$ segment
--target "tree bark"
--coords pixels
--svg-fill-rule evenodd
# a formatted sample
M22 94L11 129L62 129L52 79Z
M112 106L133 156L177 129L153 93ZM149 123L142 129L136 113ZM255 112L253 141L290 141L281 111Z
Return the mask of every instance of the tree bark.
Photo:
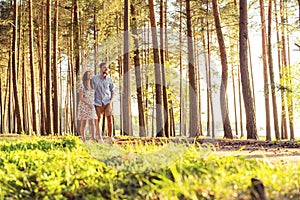
M285 22L284 11L284 0L280 0L280 8L281 28L281 41L282 49L281 54L282 64L282 68L280 72L282 74L281 83L281 89L283 93L282 98L282 108L281 112L282 116L282 128L281 139L287 139L287 122L286 111L287 107L286 102L286 95L287 95L285 90L286 88L286 76L287 60L286 56L285 31L284 26ZM271 0L269 1L272 2Z
M272 46L272 41L271 37L272 33L272 23L271 25L272 19L272 0L269 0L268 17L268 56L269 72L271 87L272 100L273 110L274 126L275 132L275 136L278 141L280 138L278 123L277 103L276 100L275 86L274 73L273 65Z
M248 50L247 46L248 32L247 23L248 19L247 8L247 0L240 0L240 14L239 31L240 50L239 48L240 56L240 69L242 85L242 90L244 99L244 103L246 114L246 123L247 135L247 139L258 139L256 124L256 117L253 100L252 93L250 85L249 73L248 68Z
M185 136L186 134L184 126L185 126L185 118L184 99L183 82L183 70L182 53L182 16L183 15L182 12L183 12L182 5L182 0L180 0L179 5L180 3L180 15L179 32L179 55L180 79L180 135L181 135Z
M218 0L213 0L212 2L213 6L213 10L216 29L221 57L222 71L222 77L220 89L220 97L221 111L223 123L224 137L232 139L233 138L232 133L232 131L230 123L228 107L227 89L228 77L228 71L227 56L226 49L224 41L221 27L219 10L218 5Z
M162 75L160 62L159 55L157 36L156 24L154 8L154 4L153 0L149 0L149 11L150 15L151 31L152 36L153 54L155 70L155 84L156 104L156 125L157 129L156 130L156 136L159 137L165 137L164 122L163 114L162 89Z
M188 62L189 71L188 69L189 77L189 91L190 105L189 109L190 113L189 120L189 133L190 137L194 137L198 136L200 132L199 121L199 109L197 105L198 101L198 95L196 80L196 72L194 58L193 39L192 28L191 13L190 0L186 0L186 8L187 30L188 50Z
M165 58L164 53L165 55L164 46L164 39L167 39L163 37L165 33L164 30L164 0L160 0L160 55L161 67L162 79L163 87L162 85L163 91L163 99L164 117L164 126L165 136L167 137L171 136L169 134L169 121L168 102L167 89L165 73Z
M51 97L52 93L51 88L51 67L52 69L51 60L51 56L52 58L51 51L52 48L51 41L51 0L47 0L46 11L46 98L46 127L45 125L47 135L48 135L52 134L53 130L52 129L52 106Z
M136 81L137 99L138 103L139 123L139 136L142 137L146 137L146 129L145 124L144 109L142 91L142 85L140 57L139 46L139 41L137 29L137 23L135 7L134 2L131 5L132 25L132 33L134 36L134 43L135 47L134 52L134 59L135 71Z
M52 97L53 105L53 130L55 134L59 134L60 133L59 124L59 119L60 113L59 108L59 104L58 95L59 97L58 88L58 79L57 75L58 75L57 57L57 53L58 33L58 0L55 0L54 22L54 26L53 41L53 73L52 78L53 76L52 83L53 93Z
M23 130L22 129L21 115L20 106L18 95L17 72L18 66L17 59L17 55L18 49L17 49L18 29L18 1L16 0L14 0L14 19L12 45L12 80L14 95L14 104L15 108L14 119L16 119L17 130L16 130L18 134L21 134Z
M29 10L29 40L30 58L30 66L31 84L31 102L32 120L32 131L35 133L37 133L37 123L36 108L35 89L35 83L34 58L34 46L33 31L34 27L33 26L32 7L32 0L28 0Z
M129 28L130 24L129 23L129 0L125 0L124 3L124 50L123 71L123 133L126 135L132 135L131 124L131 108L130 110L131 103L130 98L131 100L130 79L130 45Z
M261 28L262 36L262 48L263 56L262 54L263 63L263 67L264 87L264 95L265 103L266 123L266 140L270 141L271 140L271 136L270 117L270 112L269 95L269 91L268 70L267 60L268 56L267 51L266 32L265 9L264 11L264 0L260 0L260 10L262 29Z

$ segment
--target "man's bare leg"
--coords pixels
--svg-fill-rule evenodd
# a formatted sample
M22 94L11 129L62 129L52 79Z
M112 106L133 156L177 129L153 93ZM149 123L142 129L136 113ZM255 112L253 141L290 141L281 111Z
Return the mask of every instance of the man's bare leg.
M108 132L108 136L112 138L112 116L107 116L107 120Z

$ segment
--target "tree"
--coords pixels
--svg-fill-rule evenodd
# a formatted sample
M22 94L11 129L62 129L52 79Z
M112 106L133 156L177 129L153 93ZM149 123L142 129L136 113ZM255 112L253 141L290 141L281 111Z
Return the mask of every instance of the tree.
M163 98L164 116L164 128L165 134L168 138L170 136L169 129L169 121L168 102L167 89L165 73L165 58L164 53L165 55L164 46L164 37L165 33L164 32L164 0L160 0L160 54L161 68L162 78Z
M51 97L52 93L51 88L51 70L52 66L51 61L51 51L52 47L51 42L52 42L51 37L51 0L47 0L46 11L46 58L46 98L45 96L46 104L46 133L49 134L47 135L52 134L52 110Z
M247 139L258 139L256 124L256 117L253 100L252 93L250 87L250 83L248 67L248 55L247 51L248 47L247 43L248 33L247 23L248 19L247 6L247 0L240 0L240 11L239 34L239 38L240 44L239 48L240 56L240 72L242 84L242 89L244 101L244 105L246 113L246 123L247 135Z
M280 138L279 133L278 120L277 105L276 98L275 87L274 72L273 65L272 46L272 42L271 44L272 38L271 39L272 33L271 31L272 27L272 0L269 0L268 17L268 58L269 72L271 87L272 100L273 110L274 126L275 132L275 136L278 141ZM272 138L268 138L267 136L267 140Z
M55 0L54 22L53 45L53 76L52 83L53 93L52 97L53 107L53 129L54 133L58 134L60 133L59 124L59 118L60 114L59 109L59 104L58 99L59 95L58 90L58 76L57 78L58 72L58 68L57 63L58 59L57 59L58 33L58 0Z
M17 123L17 133L20 134L22 133L22 125L21 118L20 105L18 96L17 71L18 67L17 62L17 54L18 50L17 48L18 28L18 1L16 0L14 0L14 18L13 29L12 48L12 80L14 95L14 99L15 113L14 118L16 119Z
M192 27L191 16L191 11L190 0L186 0L186 10L187 30L188 50L188 65L189 71L188 69L189 77L189 91L190 105L189 110L190 114L189 119L189 131L190 137L194 137L198 135L200 131L199 122L199 112L198 101L197 96L198 98L197 92L196 75L195 71L194 54Z
M32 6L32 0L28 0L29 9L29 40L30 58L30 66L31 84L31 103L32 109L31 107L32 113L32 126L33 132L37 133L37 123L36 110L36 106L35 101L36 103L35 96L35 83L34 58L34 49L33 30L33 25Z
M134 37L134 47L135 45L134 54L134 60L135 70L136 80L137 98L138 104L139 124L139 134L141 137L145 137L146 136L144 111L143 99L142 92L141 72L140 63L139 41L137 29L137 21L136 17L137 17L135 9L135 3L134 1L131 5L132 25L132 33Z
M228 69L227 58L226 49L224 41L221 27L219 10L218 5L218 0L214 0L212 1L213 7L214 17L216 29L218 40L221 57L222 69L222 77L220 89L220 97L221 111L223 123L224 135L225 138L233 138L232 133L229 116L227 97L227 91L228 73Z
M149 0L149 9L151 28L152 39L153 51L154 64L155 72L155 84L156 104L156 123L157 131L156 136L159 137L163 137L165 136L164 125L163 127L164 122L162 104L162 77L160 61L159 56L158 46L157 35L156 24L154 8L154 4L153 0Z
M271 140L270 119L270 114L269 95L269 88L268 77L268 73L267 56L268 56L267 52L266 33L266 24L265 17L264 4L264 0L260 0L260 10L262 29L261 27L262 39L262 50L263 54L262 57L263 61L263 65L264 85L264 93L265 103L266 123L266 140Z
M132 135L131 124L131 108L130 110L131 103L130 98L131 100L130 87L130 50L129 25L129 0L125 0L124 3L124 48L123 69L123 75L124 73L123 80L123 133L126 135Z

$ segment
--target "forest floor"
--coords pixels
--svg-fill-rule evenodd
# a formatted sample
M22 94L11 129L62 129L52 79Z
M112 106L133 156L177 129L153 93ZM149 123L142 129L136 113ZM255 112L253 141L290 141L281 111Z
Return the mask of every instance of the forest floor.
M147 139L139 138L116 138L115 143L122 145L129 143L134 144L135 142L148 143L154 143L158 144L168 142L181 143L185 143L189 144L196 143L201 144L201 146L211 148L213 152L220 156L227 156L231 155L238 156L242 156L248 158L255 158L260 159L274 163L274 162L278 163L279 162L283 164L289 163L291 162L300 163L300 140L296 140L292 141L288 140L276 141L249 140L236 139L232 140L224 139L200 138L174 138L170 139L156 138Z
M151 138L129 137L115 137L113 143L122 146L128 144L133 144L137 143L142 144L148 143L160 145L166 143L171 143L169 142L178 143L193 144L195 143L205 148L209 148L215 153L220 156L227 156L231 155L238 156L242 156L248 158L255 158L260 159L274 163L274 162L278 163L279 162L283 164L293 162L300 163L300 139L291 141L292 140L271 141L255 140L235 139L231 140L227 139L215 139L202 137L200 138L185 138L181 137L165 138ZM13 139L22 138L22 135L12 134L0 134L0 137L8 139L9 138ZM104 143L111 143L112 141L104 137Z

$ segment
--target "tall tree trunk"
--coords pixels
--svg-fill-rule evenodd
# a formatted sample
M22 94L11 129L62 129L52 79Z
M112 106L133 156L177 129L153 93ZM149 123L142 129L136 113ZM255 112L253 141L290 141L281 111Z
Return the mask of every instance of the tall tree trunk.
M206 126L207 132L207 136L210 137L211 135L210 118L211 110L210 106L209 89L209 81L208 64L208 54L206 53L207 51L205 36L204 32L201 33L201 38L203 47L204 55L204 60L206 72L206 91L207 109L207 121ZM207 23L206 24L207 26ZM208 30L208 27L207 28Z
M286 71L287 63L286 54L285 35L285 31L284 26L285 22L284 11L284 0L280 0L280 9L281 27L281 36L282 42L281 40L282 49L281 53L283 54L281 55L282 61L282 68L280 72L282 74L281 83L281 87L284 88L286 88L286 83L285 79L286 75ZM283 93L282 98L282 108L281 112L282 116L282 129L281 138L283 139L287 139L287 126L286 109L287 105L286 104L286 91L283 89L282 90ZM270 0L270 4L272 1Z
M232 131L230 123L228 107L227 89L228 75L228 71L227 56L226 49L224 41L221 27L219 10L218 5L218 0L213 0L212 2L213 6L213 10L216 29L221 57L222 71L222 77L220 89L220 95L221 111L223 123L224 137L232 139L233 138L232 133Z
M265 103L266 123L266 140L270 141L271 140L271 136L270 117L270 113L269 94L269 90L268 71L267 59L268 57L267 50L266 31L265 11L264 8L264 0L260 0L260 10L262 29L261 28L262 36L262 46L263 55L262 57L263 61L263 65L264 85L264 95Z
M73 40L74 56L75 65L71 64L74 69L73 71L72 69L72 85L71 83L72 88L73 104L72 108L73 108L72 112L73 128L75 134L76 132L76 135L79 135L78 131L80 130L80 124L78 120L77 119L77 112L76 107L79 97L79 96L76 91L76 77L78 76L80 69L80 33L79 14L79 10L78 6L79 2L78 0L73 0L73 13L74 11L73 18L74 16L73 25L73 36L74 42Z
M167 137L171 136L169 134L169 121L168 102L167 89L165 73L165 65L164 46L164 23L164 0L160 0L160 54L161 68L163 88L163 98L164 116L164 126L165 136Z
M37 124L36 109L35 90L35 81L34 62L34 48L33 31L34 27L33 26L32 7L32 0L28 0L29 10L29 40L30 58L30 66L31 84L31 99L32 123L32 131L35 133L37 133Z
M131 103L130 98L131 100L130 79L130 45L129 28L130 24L129 23L129 0L125 0L124 3L124 50L123 71L123 75L124 73L123 80L123 126L123 131L125 135L132 135L131 124L131 111L130 106L131 108Z
M209 25L208 17L206 17L207 19L206 24L207 22L207 54L208 64L207 68L208 76L208 88L209 104L211 111L211 120L212 134L211 134L214 139L215 137L215 129L214 112L214 108L213 104L212 93L211 70L211 54L210 47L211 35L213 34L210 34ZM207 16L208 14L208 10L209 8L207 4L207 6ZM208 1L207 2L208 4Z
M156 135L158 137L165 137L165 132L163 124L164 124L162 98L162 78L161 67L160 63L158 46L157 35L156 24L154 8L154 4L153 0L149 0L149 10L150 16L151 30L152 38L153 50L153 54L155 70L155 83L156 103L156 128L157 126Z
M7 80L8 88L8 93L7 91L8 97L8 110L7 114L8 124L8 131L9 133L13 133L14 132L13 129L12 121L13 117L12 115L13 109L13 98L12 81L12 51L13 50L9 51L9 58L7 71L8 77L8 82ZM12 47L12 42L11 45Z
M279 129L277 105L275 86L274 73L274 69L272 56L271 33L272 23L271 25L272 9L272 1L270 0L269 1L268 21L271 23L268 23L268 49L269 67L269 71L271 87L272 100L273 110L274 126L276 139L279 140L280 138L280 133ZM277 38L277 42L279 43L280 39L279 38L279 31L278 24L277 9L276 0L274 0L275 17ZM280 61L281 61L280 49L278 44L278 51L277 50L278 56L279 76L281 81L281 65ZM284 96L283 92L281 89L281 98Z
M20 62L22 73L22 78L23 76L22 83L22 97L23 111L22 109L23 115L23 129L26 134L30 134L29 130L30 130L29 120L29 116L28 107L29 109L28 95L27 86L28 88L27 81L27 76L26 69L25 49L25 43L23 43L22 46L22 62ZM25 32L23 28L22 33L22 38L25 38Z
M189 109L190 113L189 122L189 133L190 137L194 137L198 136L200 132L199 121L199 112L197 94L196 73L194 58L193 41L192 27L191 14L190 0L186 0L186 6L187 26L187 30L188 50L188 61L189 71L188 69L189 77L189 89L190 105Z
M51 71L52 67L51 62L51 56L52 58L51 51L52 47L51 46L51 0L47 0L46 13L46 131L47 135L48 135L52 134L53 130L52 129L52 108L51 97L52 93L51 88Z
M201 79L200 68L200 64L198 56L198 47L197 43L198 43L197 39L194 35L194 46L195 58L196 74L196 80L197 88L198 94L197 92L198 98L198 106L197 104L199 111L199 135L202 136L203 136L202 127L201 108L202 107L201 105Z
M45 94L44 81L44 50L43 46L44 42L44 10L45 12L44 5L44 1L42 1L41 7L42 5L41 15L39 15L40 21L41 19L40 25L37 26L42 27L37 30L38 32L38 41L37 46L38 44L38 49L39 73L39 89L41 93L40 94L40 104L39 108L40 118L40 135L46 135L45 128L45 105L44 107L45 102L45 98L44 92Z
M288 33L287 35L287 49L288 59L287 63L288 63L287 71L287 75L288 79L287 80L287 84L289 89L287 93L288 109L289 124L290 132L290 139L293 140L294 138L294 114L293 97L292 93L293 89L293 79L291 74L292 69L290 61L290 38ZM289 24L288 19L288 10L285 5L285 13L286 23ZM287 26L285 26L285 28L287 32L289 31ZM286 138L288 137L286 134ZM286 3L285 4L286 6Z
M138 28L137 23L135 7L134 7L135 2L134 1L131 5L132 25L132 33L134 36L134 43L135 47L134 52L134 59L135 71L136 79L137 99L138 103L139 121L139 133L140 137L146 137L146 132L144 112L143 98L142 94L141 69L140 58L139 45L139 41L137 29Z
M248 37L248 47L249 57L250 71L251 81L252 93L254 108L255 111L256 109L255 98L254 85L253 70L252 60L251 51L250 43L250 39Z
M182 53L182 17L183 13L182 4L182 0L180 0L180 20L179 27L179 53L180 75L180 135L184 135L185 137L186 133L184 128L185 124L185 119L184 115L185 111L184 106L184 99L183 82L183 70Z
M255 112L254 105L250 83L248 67L248 50L247 46L248 32L247 23L248 19L247 8L247 0L240 0L240 14L239 31L240 50L239 48L240 56L240 68L243 93L245 110L246 110L246 123L247 135L247 139L258 139L256 124L256 116Z
M241 88L241 78L240 73L240 69L238 66L238 85L239 101L239 105L240 121L241 137L241 139L244 135L243 128L243 119L242 104L242 96L241 91L242 93Z
M94 50L94 72L98 71L97 70L98 63L97 59L98 47L98 39L97 22L97 9L95 5L94 8L93 19L94 21L93 28ZM119 31L118 22L117 20L117 32Z
M17 123L17 133L20 134L22 133L22 125L21 118L20 105L18 96L17 71L18 67L17 62L17 56L18 48L17 50L18 31L18 1L16 0L14 0L14 22L13 29L12 48L12 79L14 95L14 103L15 109L14 118L16 119Z
M54 21L54 25L53 30L54 28L53 39L53 77L52 83L53 91L53 115L53 129L54 133L58 134L60 133L59 126L59 117L60 115L58 97L59 93L58 92L58 74L57 57L57 53L58 33L58 0L55 0L55 6Z
M235 81L234 72L234 68L232 65L232 82L233 90L234 106L234 112L235 120L235 124L236 138L238 138L238 126L237 113L237 109L236 94L236 90Z

